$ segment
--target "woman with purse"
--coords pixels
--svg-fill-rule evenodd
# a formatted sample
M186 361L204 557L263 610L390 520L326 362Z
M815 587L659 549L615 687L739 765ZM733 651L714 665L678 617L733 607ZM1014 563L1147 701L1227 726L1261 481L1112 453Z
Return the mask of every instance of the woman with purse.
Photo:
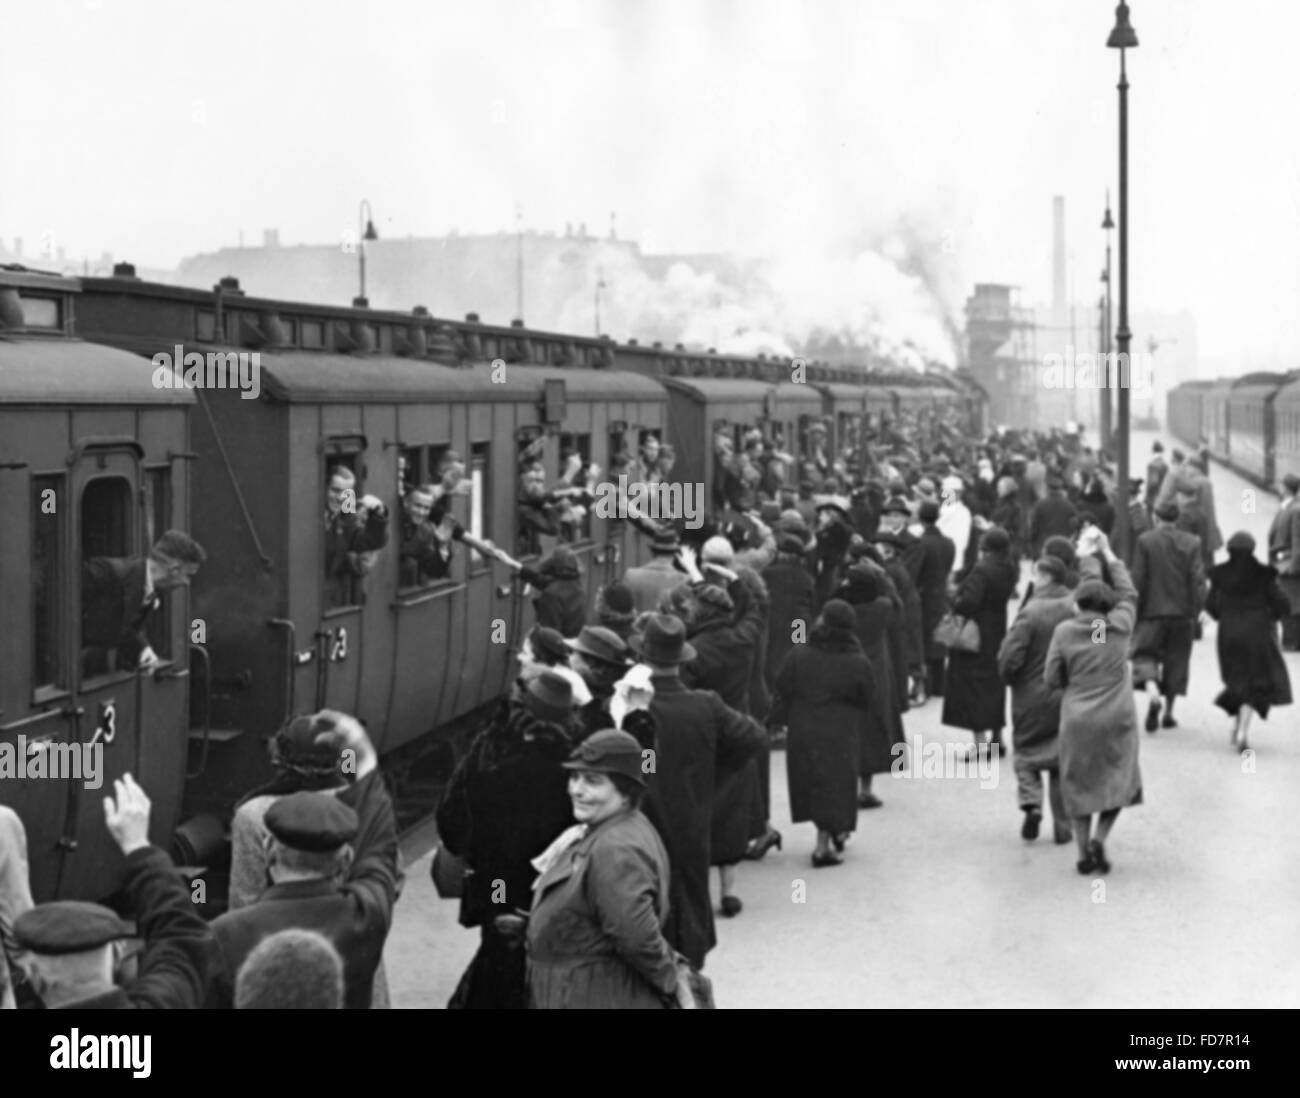
M659 1008L691 1004L690 989L680 974L676 955L662 934L661 923L667 912L669 881L668 855L656 830L639 808L646 787L641 746L632 735L611 728L591 735L562 766L570 772L568 787L575 824L560 835L533 863L540 875L533 888L533 904L527 932L530 1006L543 1009L606 1009Z
M952 616L963 621L942 621L936 632L936 638L944 637L950 645L941 721L944 725L970 730L975 736L970 752L972 757L996 743L999 755L1006 754L1001 732L1006 722L1006 688L998 673L997 656L1007 628L1007 602L1014 595L1019 572L1009 559L1010 537L1004 529L992 525L982 534L977 562L958 587L952 605Z

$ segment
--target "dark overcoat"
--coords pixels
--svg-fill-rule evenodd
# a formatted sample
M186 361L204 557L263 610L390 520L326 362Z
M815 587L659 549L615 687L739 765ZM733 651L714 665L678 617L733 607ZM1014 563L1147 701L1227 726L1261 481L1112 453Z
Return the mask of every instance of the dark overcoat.
M1216 641L1223 691L1215 703L1233 715L1245 703L1266 717L1271 705L1289 705L1293 700L1287 667L1279 644L1277 623L1291 614L1290 604L1279 584L1277 571L1248 556L1230 555L1230 560L1211 569L1206 611L1219 622Z
M710 847L714 795L717 772L738 770L763 747L767 732L752 718L727 706L714 691L689 690L675 675L653 677L655 695L649 710L656 724L655 769L650 780L644 811L659 831L669 855L671 869L670 908L664 928L666 939L697 968L702 968L707 953L716 942L709 888Z
M922 631L926 646L926 660L942 659L946 650L933 640L933 632L947 609L947 583L955 560L955 544L932 524L926 524L918 540L921 548L921 562L917 580L917 586L922 612Z
M836 833L856 830L860 741L877 687L870 663L855 635L842 636L818 627L805 645L795 646L782 663L774 686L773 723L788 726L787 770L792 822L813 821L819 829Z
M926 660L926 647L924 641L920 596L904 562L897 556L884 563L884 567L899 593L902 603L902 618L901 643L902 657L896 670L896 679L901 678L903 694L907 691L906 681L907 669L920 666Z
M763 570L762 576L769 592L768 643L766 665L767 684L770 688L785 657L794 647L794 622L802 621L804 637L811 630L815 613L814 605L815 597L813 580L801 557L782 553L773 564Z
M896 682L891 654L891 636L900 630L895 604L884 593L873 595L851 569L848 581L835 595L851 604L855 615L857 637L872 669L875 688L871 698L866 721L860 723L859 775L865 777L890 771L894 758L892 746L905 741L899 704L896 698Z
M986 555L975 565L957 590L953 603L954 613L974 620L980 629L980 647L978 653L951 651L948 656L942 715L942 724L978 732L1002 729L1006 723L1005 688L998 671L998 654L1007 629L1007 604L1017 584L1018 571L1004 556Z

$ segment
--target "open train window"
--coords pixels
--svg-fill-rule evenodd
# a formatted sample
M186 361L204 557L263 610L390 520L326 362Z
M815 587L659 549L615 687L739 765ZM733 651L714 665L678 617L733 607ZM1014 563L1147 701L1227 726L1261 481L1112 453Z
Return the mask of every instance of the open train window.
M67 680L60 626L61 601L66 595L65 578L61 564L61 549L66 530L63 507L65 478L60 475L32 477L31 539L32 553L31 575L33 616L32 621L32 679L34 692L66 688Z
M588 482L591 459L591 434L568 433L560 435L559 471L560 487L582 487ZM579 499L562 500L559 505L560 538L567 543L591 539L591 507ZM576 473L572 472L575 463L577 467Z
M326 489L322 515L324 528L324 607L328 610L361 605L364 601L364 579L371 571L388 539L388 519L365 509L361 502L365 494L359 450L330 444L327 448L325 474Z
M133 491L126 477L111 476L92 479L83 490L80 513L82 579L81 604L81 662L83 679L132 669L139 645L135 638L142 630L149 615L145 600L147 563L144 556L132 557L131 523Z
M517 467L515 556L520 559L541 554L541 535L557 536L559 532L557 509L547 499L547 477L543 461L545 437L540 427L524 427L516 433L516 461Z
M487 517L490 513L489 486L490 453L488 442L472 444L469 472L470 493L469 498L469 533L479 540L489 540L486 528ZM470 558L473 571L477 572L488 568L488 561L476 550L470 549Z
M142 512L144 526L142 544L149 548L169 529L172 502L170 467L155 467L145 470L146 505ZM171 620L172 591L158 592L159 604L146 620L146 634L156 655L165 661L172 658Z

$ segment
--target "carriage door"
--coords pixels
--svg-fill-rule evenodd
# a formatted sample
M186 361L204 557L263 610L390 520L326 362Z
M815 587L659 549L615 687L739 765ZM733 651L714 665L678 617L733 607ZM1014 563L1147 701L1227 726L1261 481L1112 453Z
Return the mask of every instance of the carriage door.
M80 893L97 897L109 893L121 856L104 823L99 801L113 792L113 781L130 771L151 796L160 792L142 771L141 706L149 677L136 673L138 646L132 635L132 624L143 627L164 608L158 607L144 615L146 554L140 522L141 479L138 444L127 441L119 444L82 445L74 452L70 491L75 502L73 594L77 647L71 671L73 726L79 744L83 769L96 769L96 779L71 782L69 789L68 827L63 838L68 861L63 878L77 880ZM185 727L151 729L154 735L175 737L183 751Z
M371 571L379 572L382 553L396 551L392 545L381 549L350 548L347 539L336 535L332 549L325 534L319 568L322 585L322 613L314 644L317 677L314 708L330 708L356 715L359 683L362 618L372 580ZM343 508L359 526L364 526L366 516L359 501L368 493L364 435L331 438L325 445L324 475L327 488L335 479L333 473L343 469L351 478ZM375 714L357 714L373 721Z

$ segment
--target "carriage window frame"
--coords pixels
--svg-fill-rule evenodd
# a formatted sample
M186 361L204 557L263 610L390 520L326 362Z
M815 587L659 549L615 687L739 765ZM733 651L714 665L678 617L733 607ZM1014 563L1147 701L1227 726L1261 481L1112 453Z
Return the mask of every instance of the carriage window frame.
M86 561L98 556L130 559L138 556L147 557L147 548L138 550L132 532L138 536L140 529L140 517L131 513L136 506L138 486L130 478L119 473L112 473L89 478L81 487L80 496L77 501L79 543L76 547L78 571L80 577ZM119 552L87 554L84 539L88 525L84 511L86 495L92 486L107 482L118 482L125 487L125 513L121 521L126 543ZM135 667L120 667L91 674L86 673L85 653L89 650L83 642L85 588L80 582L78 588L78 608L76 627L78 676L78 692L85 692L106 686L132 680L137 672Z
M327 505L331 467L341 464L349 468L355 477L355 499L358 504L365 493L366 468L364 458L366 450L363 440L359 440L354 436L339 436L326 439L321 453L322 487L320 502L322 517ZM327 545L322 537L322 553L318 566L318 573L321 596L321 619L326 620L358 613L364 609L368 592L365 582L371 575L352 577L350 594L358 594L357 581L360 581L359 600L335 605L328 602ZM390 528L388 546L375 552L384 553L392 548L392 532Z
M169 529L173 500L173 489L170 465L159 464L142 467L142 486L144 490L144 504L141 508L141 544L146 554L161 535ZM161 605L151 614L146 632L149 637L151 647L164 665L174 662L176 645L172 623L173 592L169 590L156 592Z
M588 467L592 459L592 433L562 432L559 436L557 482L562 475L565 461L564 453L567 448L576 446L577 451L583 460L583 470ZM586 511L576 535L571 538L564 537L564 529L561 525L561 534L557 536L557 543L572 546L581 546L593 543L593 530L592 507L584 504ZM580 469L578 476L569 486L576 487L586 482Z
M543 548L541 534L530 528L525 529L524 524L520 521L522 480L524 462L523 453L546 435L541 425L528 425L516 429L512 471L511 539L513 548L512 556L522 562L539 559ZM546 466L545 444L540 454L528 460L528 464L539 463L544 473Z
M481 540L488 540L487 529L491 512L491 444L487 442L475 442L471 444L467 472L471 485L467 532ZM468 576L473 577L490 572L492 558L483 556L475 549L468 547Z
M424 601L426 596L450 590L463 585L461 575L463 567L459 562L460 554L453 549L448 574L440 578L412 583L404 583L401 556L401 526L405 513L405 499L408 489L398 475L398 497L391 509L394 527L390 534L390 545L395 547L398 561L397 568L396 600L399 605L409 605ZM443 457L454 448L448 443L399 444L399 455L408 457L408 469L413 454L415 475L410 484L411 488L427 484L435 486L438 467Z
M32 559L29 634L32 655L29 670L31 704L36 705L67 696L71 687L71 668L68 658L68 640L64 608L70 600L70 577L65 566L64 555L68 537L67 512L60 502L67 498L67 475L63 473L34 473L31 478L31 531ZM37 527L48 522L51 527L52 548L48 558L51 563L52 580L49 584L52 604L46 614L50 635L49 644L53 650L53 679L43 682L38 680L39 626L39 606L37 596ZM53 489L55 509L52 514L44 512L41 506L41 493Z

